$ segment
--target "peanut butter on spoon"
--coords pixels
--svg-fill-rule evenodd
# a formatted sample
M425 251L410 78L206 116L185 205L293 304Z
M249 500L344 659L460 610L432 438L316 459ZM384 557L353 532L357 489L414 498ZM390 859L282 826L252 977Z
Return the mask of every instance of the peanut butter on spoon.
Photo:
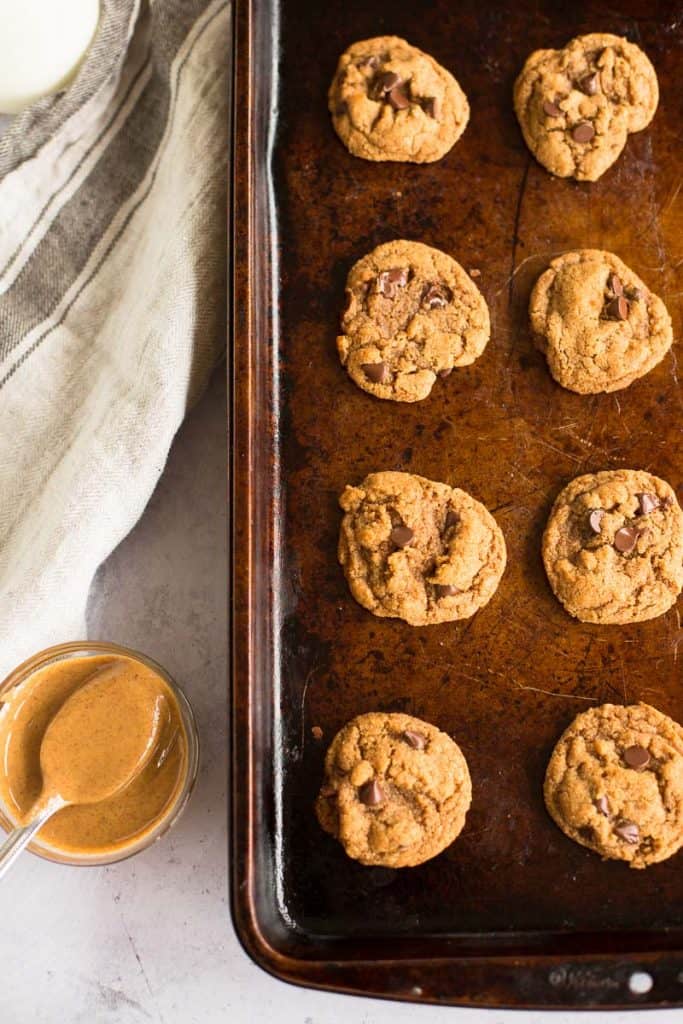
M14 831L0 849L0 878L49 817L68 806L96 804L109 799L129 785L144 768L157 748L162 722L167 712L165 695L139 685L139 681L115 664L98 673L69 696L47 726L40 747L41 793L35 803L23 816L22 825Z

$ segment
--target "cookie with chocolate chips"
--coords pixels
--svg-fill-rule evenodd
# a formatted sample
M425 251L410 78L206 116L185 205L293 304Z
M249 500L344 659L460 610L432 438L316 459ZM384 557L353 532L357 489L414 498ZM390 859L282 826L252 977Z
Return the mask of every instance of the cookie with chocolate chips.
M341 842L347 854L363 864L396 868L417 865L435 856L452 843L461 832L471 800L471 782L466 760L454 740L435 726L404 714L368 713L357 717L341 729L334 739L326 755L324 781L315 807L321 826Z
M625 146L628 135L642 130L651 122L657 107L659 95L657 77L649 59L638 46L619 36L600 32L574 38L561 50L537 50L529 56L514 86L514 107L527 145L537 160L554 175L595 182L616 160Z
M341 55L329 92L329 107L336 132L353 155L375 161L433 162L443 157L463 133L469 118L469 106L465 95L455 78L430 56L398 37L384 36L355 43Z
M576 842L600 854L603 858L627 861L632 868L643 868L672 856L683 844L683 727L648 704L640 703L629 707L607 704L593 708L577 716L558 741L548 765L544 787L545 802L549 813L563 832Z
M663 614L674 605L683 587L683 515L674 491L667 482L645 471L622 469L588 474L575 479L557 496L543 536L542 550L545 569L554 593L571 615L583 621L601 624L624 624L648 620Z
M347 485L339 500L345 514L341 525L338 554L353 596L365 608L380 617L399 617L415 627L470 617L490 600L497 588L506 564L506 548L502 533L488 510L465 491L412 474L396 472L372 473L357 487Z
M612 253L599 250L585 249L568 252L552 260L549 267L538 279L531 293L529 309L531 323L537 345L545 353L552 376L564 387L581 394L618 391L646 374L664 358L673 342L671 318L664 304L625 263Z
M418 401L428 396L437 378L447 377L454 368L470 364L480 356L490 337L489 311L483 296L463 268L452 257L422 243L400 240L382 244L356 263L348 275L346 290L346 305L337 346L341 361L354 382L364 390L379 398L408 402Z

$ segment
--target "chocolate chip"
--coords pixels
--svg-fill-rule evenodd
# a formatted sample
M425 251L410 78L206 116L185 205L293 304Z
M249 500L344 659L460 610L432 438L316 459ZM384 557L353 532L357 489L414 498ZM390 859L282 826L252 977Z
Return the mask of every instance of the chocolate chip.
M621 280L616 273L610 273L608 280L608 286L616 297L624 294L624 289Z
M378 68L380 61L378 55L369 55L360 59L357 63L357 67L361 68L364 67L369 67L373 69Z
M361 364L361 368L367 377L371 382L385 384L390 382L391 378L391 374L387 366L383 361L376 363L371 363Z
M552 117L557 117L561 116L563 112L557 103L546 99L543 103L543 110L546 115Z
M435 97L431 97L424 100L422 104L423 108L427 114L436 120L439 120L440 108L439 100Z
M380 804L384 797L383 790L375 778L362 786L359 792L359 797L362 803L368 806L376 806Z
M657 495L649 493L639 493L635 496L638 498L640 513L643 515L647 515L660 507L660 501Z
M392 299L396 297L399 288L405 287L408 281L409 273L409 268L395 268L378 273L377 278L377 287L379 292L386 297Z
M390 535L390 538L393 544L402 549L408 545L412 540L415 532L405 525L401 525L393 528Z
M598 92L599 82L599 75L596 71L595 73L589 74L580 79L577 84L578 84L579 89L587 95L594 95Z
M438 376L441 378L445 378L449 376L452 372L453 368L449 367L438 371Z
M459 520L459 516L453 509L449 509L446 516L444 529L449 529L458 524Z
M625 749L623 753L623 759L628 766L635 769L643 769L650 763L650 756L647 750L639 745L634 745Z
M422 734L411 730L407 730L403 733L403 737L410 747L414 749L421 750L425 748L427 741L426 737Z
M376 99L381 99L395 87L400 84L400 76L394 72L386 71L376 75L372 83L372 96Z
M456 595L461 593L460 589L450 584L443 585L441 584L434 584L437 598L442 598Z
M394 110L406 109L411 106L411 101L408 95L405 84L402 83L395 86L388 94L387 99Z
M644 293L642 289L638 288L634 288L631 293L632 298L637 301L644 298Z
M633 846L639 842L640 834L638 825L631 821L622 821L614 827L614 833L624 840Z
M616 533L614 539L614 546L619 552L628 553L633 550L640 535L640 531L636 528L631 526L627 526L619 529Z
M600 534L601 530L601 522L604 515L604 510L600 509L595 509L590 512L589 517L589 525L592 531L597 534Z
M600 813L606 817L610 817L610 811L609 804L607 799L604 795L597 798L594 802L596 808Z
M438 284L429 284L426 289L422 299L422 305L428 309L441 308L446 307L452 298L452 293L446 286Z
M586 143L592 140L595 134L595 130L593 126L590 122L581 122L573 128L571 134L574 141L578 143Z
M629 313L629 304L627 300L623 295L618 295L605 306L605 313L608 318L621 321L626 320Z

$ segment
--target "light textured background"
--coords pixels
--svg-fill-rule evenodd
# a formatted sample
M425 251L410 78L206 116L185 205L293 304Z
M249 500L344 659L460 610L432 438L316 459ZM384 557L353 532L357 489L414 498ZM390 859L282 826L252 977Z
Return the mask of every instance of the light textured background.
M177 827L156 846L129 861L103 869L55 866L26 854L0 888L0 1024L217 1024L223 1020L243 1024L278 1021L282 1024L422 1024L534 1024L551 1016L553 1024L604 1022L605 1014L508 1013L410 1006L303 991L275 981L252 964L239 947L230 922L227 884L226 639L226 423L224 369L218 370L205 396L182 429L156 492L140 524L98 572L89 607L90 639L108 639L140 648L164 664L186 689L196 711L203 748L201 775L193 798ZM609 1024L681 1024L681 1011L611 1015Z

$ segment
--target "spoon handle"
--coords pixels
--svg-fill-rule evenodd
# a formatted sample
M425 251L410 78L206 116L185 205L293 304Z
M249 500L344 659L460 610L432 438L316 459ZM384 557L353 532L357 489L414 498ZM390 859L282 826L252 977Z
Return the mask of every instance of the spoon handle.
M48 803L41 813L27 825L16 829L11 832L5 841L0 847L0 880L4 876L19 855L30 842L43 825L63 804Z

